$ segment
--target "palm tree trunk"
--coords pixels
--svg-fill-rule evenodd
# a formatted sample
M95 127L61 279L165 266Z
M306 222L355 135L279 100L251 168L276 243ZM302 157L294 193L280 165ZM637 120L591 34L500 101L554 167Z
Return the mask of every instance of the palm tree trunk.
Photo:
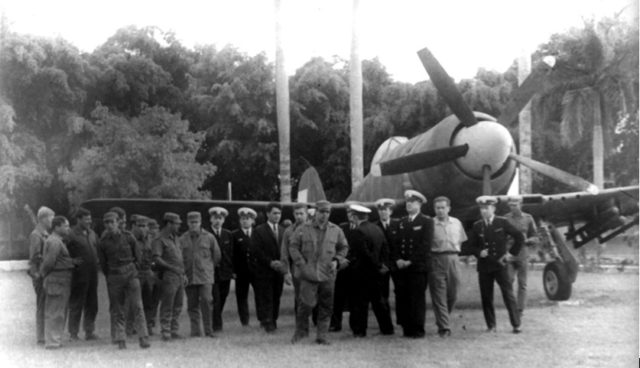
M363 123L362 90L362 74L361 63L359 54L358 25L359 0L353 0L352 29L352 38L350 68L349 80L350 92L350 130L351 152L351 170L352 192L359 186L363 179Z
M593 116L593 138L592 142L593 160L593 182L598 188L603 189L604 187L604 147L601 108L601 99L599 94L595 93L594 109Z
M531 122L532 118L531 113L531 104L530 100L519 113L519 135L518 133L520 155L531 158L532 154L531 127ZM532 193L532 173L530 169L523 165L519 165L519 193L524 194ZM518 60L518 83L522 84L531 71L531 58L527 52L522 52L521 56Z
M277 122L279 149L280 181L280 200L283 202L291 202L291 182L290 178L291 174L290 165L290 127L289 104L289 93L288 80L285 69L284 57L284 53L282 45L281 6L281 0L275 0L276 24L276 94L277 116Z

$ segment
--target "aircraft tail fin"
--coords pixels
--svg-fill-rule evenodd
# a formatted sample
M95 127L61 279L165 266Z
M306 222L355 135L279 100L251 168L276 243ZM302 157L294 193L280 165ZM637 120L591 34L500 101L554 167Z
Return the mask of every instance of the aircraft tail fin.
M316 202L320 200L326 200L325 193L318 173L314 167L310 166L311 167L307 168L301 177L298 187L297 202L301 202L310 203Z

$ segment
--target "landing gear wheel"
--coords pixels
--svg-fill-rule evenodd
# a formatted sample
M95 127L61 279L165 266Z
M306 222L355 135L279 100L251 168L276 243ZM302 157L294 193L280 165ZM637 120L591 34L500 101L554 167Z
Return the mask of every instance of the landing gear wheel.
M543 284L546 295L549 300L558 301L563 301L570 298L572 289L572 284L569 279L568 273L565 265L561 261L555 261L547 264L544 269L543 274Z

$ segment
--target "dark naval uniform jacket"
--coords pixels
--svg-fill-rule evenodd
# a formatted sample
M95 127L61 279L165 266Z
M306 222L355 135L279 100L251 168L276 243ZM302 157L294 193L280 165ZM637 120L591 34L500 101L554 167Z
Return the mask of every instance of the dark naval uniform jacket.
M220 229L220 234L217 234L213 227L211 231L212 232L219 246L221 254L221 258L219 266L215 268L215 281L224 281L231 280L234 274L233 251L233 241L231 232L223 228Z
M389 266L390 262L390 252L392 247L398 236L398 231L400 220L392 218L391 217L386 229L381 220L378 219L375 223L377 226L381 228L384 234L386 241L381 251L381 259L383 263Z
M255 262L251 259L251 255L250 251L252 242L251 237L246 235L243 229L239 228L232 232L233 248L233 263L235 272L238 278L247 278L251 275L252 267ZM253 232L254 228L251 228L251 232Z
M400 259L411 261L411 266L399 271L414 272L427 272L428 268L428 259L431 246L431 242L433 234L433 222L431 218L419 212L412 222L408 216L403 217L398 224L398 235L390 250L390 268L393 270L398 270L396 261Z
M368 221L364 221L352 233L349 245L349 254L352 255L353 261L350 265L354 271L354 277L367 279L373 277L377 277L380 269L383 263L382 252L387 246L387 242L382 229Z
M503 258L507 251L507 247L508 235L514 239L513 245L509 251L512 255L517 256L523 244L524 240L523 234L503 217L495 216L489 225L482 219L475 222L470 235L468 245L471 252L475 255L478 260L477 267L478 272L491 272L501 270L505 265ZM480 252L484 249L488 249L488 256L480 259Z

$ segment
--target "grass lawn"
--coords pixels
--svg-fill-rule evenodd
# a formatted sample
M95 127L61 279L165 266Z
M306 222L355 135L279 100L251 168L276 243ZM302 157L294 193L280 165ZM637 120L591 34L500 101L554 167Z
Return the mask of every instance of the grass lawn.
M288 343L294 329L292 289L286 286L282 301L281 316L277 333L268 335L260 330L252 307L251 326L242 328L238 320L233 287L224 312L225 329L217 339L192 338L174 342L162 342L154 335L151 348L143 351L138 347L136 339L129 339L127 351L119 351L110 342L108 307L104 278L100 278L99 292L100 302L96 333L101 337L100 341L67 343L60 351L46 351L35 343L35 298L30 280L25 272L0 272L0 330L5 332L0 335L0 366L14 367L275 367L418 367L638 367L638 273L579 273L571 300L563 303L547 302L542 288L540 271L530 271L528 308L523 319L524 333L513 336L498 290L496 296L498 334L485 333L475 269L470 266L462 266L462 286L453 319L453 335L447 339L438 338L429 299L427 314L427 337L418 341L400 337L397 329L395 336L378 336L377 325L371 312L367 339L352 339L348 330L348 313L344 314L345 320L342 332L330 334L332 346L317 346L309 338L294 346ZM181 318L181 334L189 335L188 318L184 309Z

